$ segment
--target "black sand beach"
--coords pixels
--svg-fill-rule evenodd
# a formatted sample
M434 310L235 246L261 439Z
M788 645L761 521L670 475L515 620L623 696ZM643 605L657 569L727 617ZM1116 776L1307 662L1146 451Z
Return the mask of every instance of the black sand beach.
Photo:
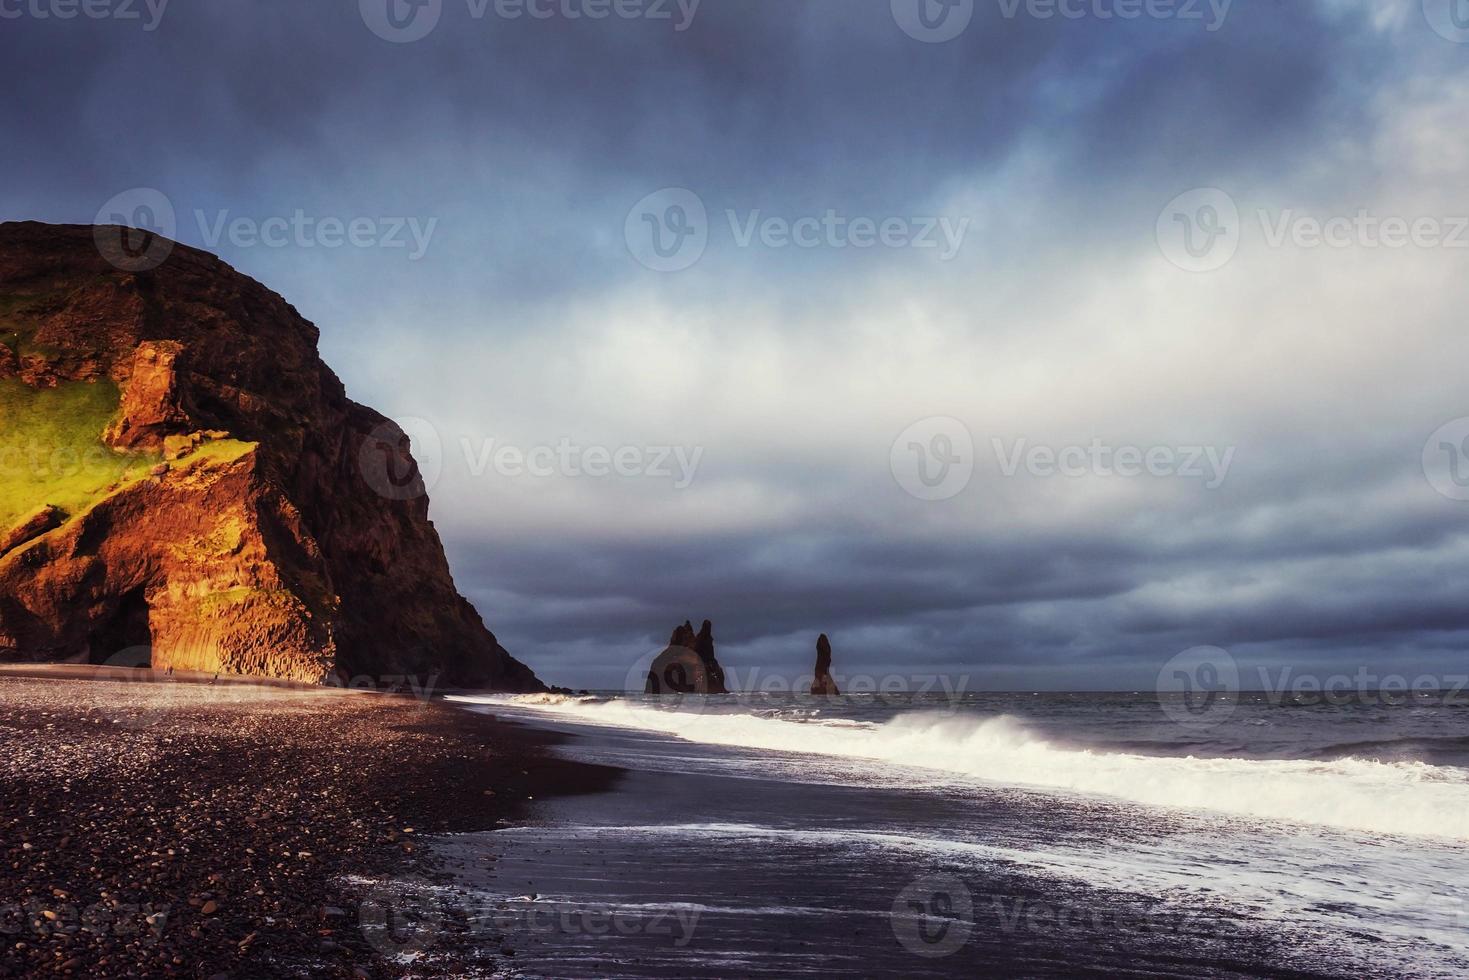
M0 668L0 755L4 760L4 792L0 796L0 976L390 977L403 975L392 934L372 927L387 912L372 887L383 878L435 879L439 861L419 843L429 834L486 830L524 815L528 798L605 787L614 773L551 758L545 736L413 698L274 684L78 668ZM465 926L451 917L437 930L436 961L415 966L415 976L462 976L461 955L485 965L509 959L514 950L496 937L477 936L471 949L455 945Z
M947 977L951 976L1326 977L1396 976L1339 951L1330 935L1315 936L1217 904L1187 906L1037 871L1013 850L1102 841L1130 832L1125 811L1100 802L1079 808L1034 791L863 784L859 769L820 772L809 757L687 743L655 734L528 719L524 712L466 708L402 696L87 668L0 668L0 737L7 765L0 817L5 868L0 878L0 976L357 977ZM1163 816L1149 832L1169 833Z
M447 899L487 935L504 931L517 949L516 966L523 976L560 978L1093 976L1100 977L1321 977L1382 975L1332 956L1328 937L1310 950L1277 923L1245 919L1221 906L1181 909L1148 897L1045 876L1006 860L978 860L964 839L936 851L930 842L948 825L975 817L973 796L843 785L824 779L761 778L749 753L623 731L550 724L567 738L554 752L626 767L616 786L594 796L563 797L536 807L536 823L434 841L434 848L457 879ZM993 793L977 816L992 827L981 839L1014 840L1007 828L1026 824L1032 841L1094 839L1115 831L1120 818L1105 807L1082 813L1042 794Z

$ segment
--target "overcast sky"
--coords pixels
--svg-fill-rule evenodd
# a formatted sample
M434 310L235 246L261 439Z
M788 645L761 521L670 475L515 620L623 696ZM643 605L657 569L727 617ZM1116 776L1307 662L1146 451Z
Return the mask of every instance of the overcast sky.
M737 681L809 671L819 631L832 635L838 673L963 674L976 689L1150 687L1165 660L1196 645L1225 647L1241 664L1447 675L1469 670L1467 460L1469 401L1469 18L1453 19L1449 0L1068 0L920 0L587 0L438 0L389 12L386 0L104 3L70 20L53 0L0 0L0 216L75 223L135 207L139 187L162 192L177 234L279 291L321 328L323 353L355 398L405 422L434 481L431 505L460 585L508 647L552 683L613 688L684 618L714 620L722 659ZM325 218L357 223L356 244L339 244Z

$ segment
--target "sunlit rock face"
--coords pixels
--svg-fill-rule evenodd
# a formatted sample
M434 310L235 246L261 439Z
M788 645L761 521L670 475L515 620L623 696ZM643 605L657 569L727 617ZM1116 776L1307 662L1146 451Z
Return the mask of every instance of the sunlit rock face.
M347 398L342 383L317 355L318 332L282 298L208 254L175 244L157 268L127 272L105 258L93 227L0 224L0 416L8 430L0 436L0 659L138 663L141 648L154 665L317 681L338 677L433 676L448 684L528 691L543 689L533 673L506 653L455 587L407 438L394 423Z

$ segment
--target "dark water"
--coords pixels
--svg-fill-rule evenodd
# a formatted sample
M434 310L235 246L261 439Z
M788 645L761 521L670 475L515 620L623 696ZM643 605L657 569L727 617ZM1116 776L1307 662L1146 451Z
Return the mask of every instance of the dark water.
M617 793L547 804L544 825L455 841L466 860L493 850L497 877L467 886L519 921L516 961L527 976L753 976L1208 975L1469 976L1465 947L1469 774L1454 764L1462 707L1441 702L1304 704L1244 696L1205 719L1161 707L1156 696L1086 695L845 698L834 704L774 695L673 705L637 699L497 699L475 708L579 735L560 751L630 771ZM570 910L570 924L526 921L534 909ZM638 916L661 916L667 935L647 933Z

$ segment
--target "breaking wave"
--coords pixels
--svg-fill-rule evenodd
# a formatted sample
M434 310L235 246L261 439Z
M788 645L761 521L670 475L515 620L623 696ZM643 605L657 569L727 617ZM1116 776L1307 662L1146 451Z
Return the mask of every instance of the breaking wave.
M1380 761L1355 757L1301 760L1175 757L1068 748L1048 742L1011 716L978 717L915 711L882 723L660 710L634 700L539 695L527 697L463 697L454 700L528 709L578 722L659 732L698 743L872 761L945 771L1000 784L1107 797L1148 805L1195 809L1250 818L1287 821L1391 835L1413 835L1469 840L1469 771L1411 761Z

